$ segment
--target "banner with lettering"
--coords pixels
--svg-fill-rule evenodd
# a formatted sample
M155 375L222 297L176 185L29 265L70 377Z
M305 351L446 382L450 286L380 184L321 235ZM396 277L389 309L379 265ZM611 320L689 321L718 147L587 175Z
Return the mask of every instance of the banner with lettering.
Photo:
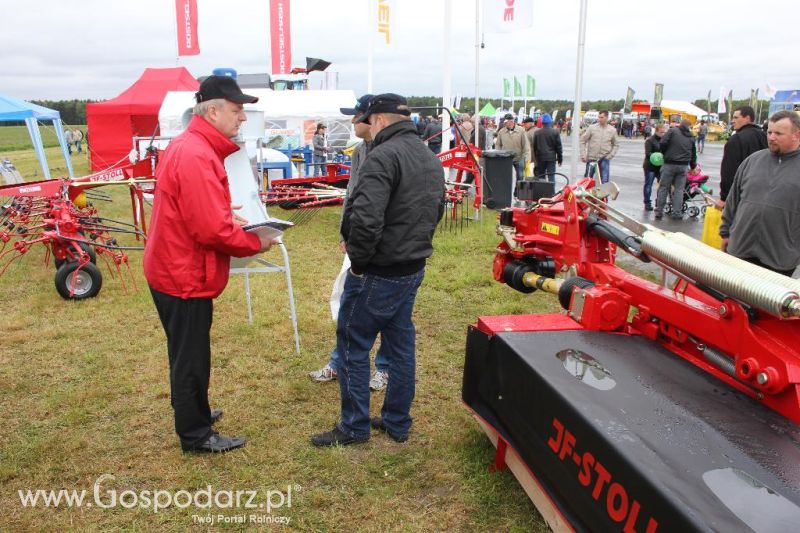
M291 43L290 20L290 0L270 0L270 27L272 70L272 74L289 74L292 68L291 63Z
M198 55L200 51L197 28L198 28L197 0L175 0L177 27L178 56L187 56Z
M483 24L485 33L506 33L531 28L533 25L533 0L483 0Z

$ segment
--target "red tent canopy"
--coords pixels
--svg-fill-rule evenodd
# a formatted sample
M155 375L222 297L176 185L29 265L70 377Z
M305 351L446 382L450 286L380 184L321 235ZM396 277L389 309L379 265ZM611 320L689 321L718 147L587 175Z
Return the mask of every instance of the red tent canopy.
M92 170L103 170L125 158L132 148L132 136L151 136L158 133L158 114L162 103L168 91L196 91L199 87L197 80L183 67L157 69L148 67L135 83L116 98L103 102L88 104L86 108L89 137L89 151Z

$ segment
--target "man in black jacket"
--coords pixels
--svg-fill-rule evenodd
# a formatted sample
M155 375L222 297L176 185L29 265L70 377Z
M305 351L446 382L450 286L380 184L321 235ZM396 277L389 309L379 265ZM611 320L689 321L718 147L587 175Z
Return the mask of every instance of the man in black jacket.
M720 171L721 179L720 197L724 205L734 180L737 169L744 160L753 153L768 147L766 135L762 128L753 123L755 116L753 108L749 106L743 106L736 109L732 115L732 124L736 133L725 143Z
M552 127L553 120L549 113L545 113L542 117L542 128L535 131L533 136L532 149L534 164L534 178L539 179L546 175L548 180L554 182L555 178L554 174L556 169L556 164L562 166L563 154L560 133Z
M654 134L645 140L645 156L643 166L645 181L643 187L643 193L644 207L646 211L652 211L651 196L653 183L660 180L661 165L653 165L650 160L652 153L661 153L660 142L667 128L665 124L657 124L655 128Z
M313 435L311 441L316 446L345 445L368 441L371 427L385 432L396 442L406 442L411 424L410 408L415 392L415 329L411 318L416 295L423 278L426 259L433 254L432 240L435 229L443 214L445 187L442 167L438 159L418 138L414 124L408 119L410 112L405 98L395 94L382 94L374 97L359 121L368 123L374 140L373 149L361 165L358 181L345 205L341 231L352 265L345 282L337 324L337 350L340 356L339 375L341 402L341 418L332 431ZM381 416L369 419L369 353L379 332L387 349L389 377Z
M693 170L696 166L697 155L695 142L690 128L691 124L689 120L683 119L678 127L673 127L664 135L659 144L661 151L664 155L664 163L661 170L661 175L657 195L655 219L662 218L667 196L673 186L672 197L672 209L671 218L676 219L682 219L684 189L687 177L687 164Z

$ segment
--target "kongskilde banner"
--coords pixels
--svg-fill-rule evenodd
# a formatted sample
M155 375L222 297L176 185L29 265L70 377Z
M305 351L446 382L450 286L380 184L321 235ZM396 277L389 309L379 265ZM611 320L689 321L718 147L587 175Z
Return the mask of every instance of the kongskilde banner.
M483 13L484 31L487 33L507 33L530 28L533 24L533 0L483 0Z
M279 74L291 73L291 47L290 24L290 0L270 0L270 27L271 43L272 73Z
M197 0L175 0L176 12L178 52L178 56L185 56L198 55L200 51L197 28L198 28Z

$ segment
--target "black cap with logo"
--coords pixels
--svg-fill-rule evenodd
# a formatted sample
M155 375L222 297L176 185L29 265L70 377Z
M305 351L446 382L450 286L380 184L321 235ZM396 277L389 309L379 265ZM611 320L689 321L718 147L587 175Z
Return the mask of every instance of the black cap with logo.
M197 103L214 99L222 98L232 102L244 104L248 103L252 104L258 101L257 97L243 93L234 79L228 76L208 76L201 84L198 92L195 93Z
M403 96L393 93L384 93L373 97L370 101L365 113L355 122L362 122L369 123L369 116L375 113L389 113L410 116L411 113L406 100Z

